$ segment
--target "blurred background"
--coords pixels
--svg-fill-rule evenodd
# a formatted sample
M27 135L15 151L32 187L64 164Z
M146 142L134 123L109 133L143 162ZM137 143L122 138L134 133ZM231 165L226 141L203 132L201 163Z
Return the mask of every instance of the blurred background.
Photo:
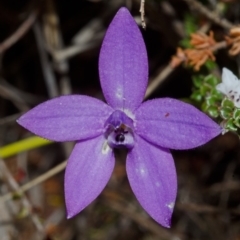
M66 221L63 184L65 162L75 143L51 143L32 138L32 134L18 125L15 120L30 108L46 100L64 94L83 94L103 99L98 76L98 59L101 43L106 30L114 15L121 6L128 7L141 29L147 48L149 59L149 84L146 99L168 96L190 102L204 110L202 103L207 92L203 92L200 101L193 93L199 93L194 79L212 74L219 80L223 66L228 67L238 76L240 69L240 60L238 51L240 34L231 35L231 30L240 22L240 2L236 0L146 0L142 8L145 12L146 30L140 26L144 23L140 12L141 0L34 0L0 0L0 157L0 240L7 240L135 240L187 240L195 239L240 240L240 151L239 136L231 131L196 149L185 151L172 151L175 161L178 178L178 194L173 216L171 229L165 229L152 220L138 204L129 186L125 170L125 160L121 153L116 153L117 159L114 173L103 193L89 206L74 218ZM200 38L207 42L208 54L194 60L185 52L181 55L183 49L203 49L190 41L194 33L198 35L201 30ZM206 112L218 121L219 119L210 108L205 108ZM214 40L209 34L210 30L214 33ZM28 142L22 141L29 138Z

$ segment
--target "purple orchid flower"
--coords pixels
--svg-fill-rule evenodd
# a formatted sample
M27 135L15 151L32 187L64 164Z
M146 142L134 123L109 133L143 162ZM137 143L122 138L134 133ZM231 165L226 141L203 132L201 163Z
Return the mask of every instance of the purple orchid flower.
M114 156L113 149L118 148L128 148L128 153L126 162L127 174L131 187L139 202L152 218L165 227L169 227L176 197L177 187L177 180L174 162L169 149L191 149L206 143L221 132L221 128L209 118L191 105L169 98L155 99L142 103L148 82L148 65L146 49L139 28L126 8L121 8L115 16L108 29L100 51L99 68L101 85L107 104L89 96L76 95L62 96L45 102L37 106L25 114L18 120L19 124L36 134L44 138L56 141L77 141L75 146L69 158L65 173L65 195L68 218L73 217L91 203L103 190L110 178L114 167Z

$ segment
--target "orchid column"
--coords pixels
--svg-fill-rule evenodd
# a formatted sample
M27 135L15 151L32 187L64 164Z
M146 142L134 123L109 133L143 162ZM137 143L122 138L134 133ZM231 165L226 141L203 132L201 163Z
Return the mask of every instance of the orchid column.
M121 8L115 16L108 29L102 45L99 62L99 71L102 90L107 103L101 101L88 96L76 95L62 96L42 103L25 114L18 120L19 124L36 134L44 138L56 141L77 141L75 146L69 158L65 174L65 196L68 218L73 217L93 201L101 192L106 185L112 173L114 166L114 158L113 149L118 148L126 148L128 152L126 163L128 177L131 187L139 202L152 218L165 227L170 227L172 214L175 202L177 190L177 178L173 159L169 149L188 149L197 147L209 141L221 132L221 128L209 118L191 105L170 98L156 99L142 103L148 82L148 63L145 45L138 27L134 20L126 8Z

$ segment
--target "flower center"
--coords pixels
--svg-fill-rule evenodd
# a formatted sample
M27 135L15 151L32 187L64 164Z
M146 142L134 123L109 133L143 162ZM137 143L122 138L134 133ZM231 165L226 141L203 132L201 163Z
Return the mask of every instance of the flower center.
M118 142L124 142L125 138L125 137L123 133L119 133L121 134L116 135L115 140Z
M132 148L134 144L133 125L133 120L130 118L123 112L119 110L115 110L110 116L107 120L105 124L106 128L105 136L107 140L109 146L113 148L125 148L130 149Z

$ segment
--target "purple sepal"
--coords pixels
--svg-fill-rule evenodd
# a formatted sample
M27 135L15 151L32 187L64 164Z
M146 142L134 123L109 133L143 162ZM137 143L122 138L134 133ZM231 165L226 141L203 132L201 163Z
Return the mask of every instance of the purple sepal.
M177 190L177 180L174 162L171 153L167 150L150 144L140 137L136 136L134 148L129 153L127 157L127 175L132 189L139 202L152 218L164 227L171 227L171 218L175 202Z
M67 96L63 96L52 99L41 104L26 113L16 121L22 126L35 134L47 139L55 141L72 141L86 139L98 136L104 132L104 123L113 111L113 109L103 102L95 98L79 95L71 95Z
M115 110L109 117L105 123L105 126L109 126L110 125L114 128L116 129L120 127L123 123L126 127L127 126L133 129L133 120L124 113L123 111L119 110Z
M68 218L72 217L78 213L91 203L102 191L106 185L110 178L113 170L115 161L112 149L106 145L106 140L102 135L93 139L76 143L68 161L65 173L65 198Z
M143 103L135 112L136 132L145 139L152 143L165 148L176 149L189 149L197 147L204 144L221 133L221 127L212 120L206 115L191 105L171 98L163 98L148 101Z
M102 44L99 60L99 72L102 89L106 100L109 104L111 106L116 109L124 109L135 110L141 103L144 97L148 79L148 63L145 45L140 31L135 21L126 8L121 8L117 13L109 26Z

